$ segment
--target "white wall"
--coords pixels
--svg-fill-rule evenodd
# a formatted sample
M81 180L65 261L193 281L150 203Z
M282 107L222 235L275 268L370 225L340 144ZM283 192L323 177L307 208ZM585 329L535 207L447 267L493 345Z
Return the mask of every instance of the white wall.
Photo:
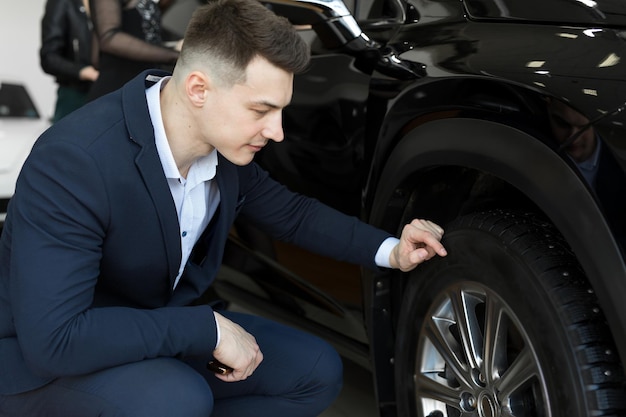
M43 117L48 119L52 114L55 101L56 85L53 78L42 71L39 64L38 52L40 43L40 22L44 12L45 0L28 0L21 2L10 0L0 0L0 80L24 83Z

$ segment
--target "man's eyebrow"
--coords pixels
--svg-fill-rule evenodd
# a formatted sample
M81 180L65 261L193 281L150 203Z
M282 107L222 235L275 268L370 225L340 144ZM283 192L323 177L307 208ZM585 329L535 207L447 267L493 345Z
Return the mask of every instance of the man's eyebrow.
M258 101L253 101L252 104L255 105L259 105L268 107L279 110L283 108L283 107L271 102L264 100L260 100Z
M579 128L583 127L587 125L587 123L579 124L575 124L566 119L565 117L555 112L550 112L551 116L559 123L565 124L565 125Z

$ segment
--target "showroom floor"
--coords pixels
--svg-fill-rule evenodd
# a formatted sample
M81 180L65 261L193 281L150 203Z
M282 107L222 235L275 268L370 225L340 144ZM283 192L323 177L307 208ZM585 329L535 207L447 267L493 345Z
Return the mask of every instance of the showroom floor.
M376 405L371 373L367 370L351 361L344 359L344 386L338 398L331 407L318 417L378 417L378 413ZM246 309L238 305L230 304L229 309L234 311L247 312Z
M365 370L361 367L349 361L344 360L344 387L339 397L333 405L319 417L378 417L373 388L371 381L371 373Z

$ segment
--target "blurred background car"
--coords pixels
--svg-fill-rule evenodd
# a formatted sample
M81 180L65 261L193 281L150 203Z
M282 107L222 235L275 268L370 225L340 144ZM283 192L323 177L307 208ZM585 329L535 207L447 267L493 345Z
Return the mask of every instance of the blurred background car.
M432 260L410 273L367 271L281 243L241 218L233 230L216 290L219 296L246 309L296 325L329 339L344 356L371 370L380 416L626 416L624 361L626 357L626 268L623 245L626 228L626 130L626 3L620 0L383 0L344 2L337 0L270 0L263 3L298 27L311 46L313 60L308 71L296 77L293 100L284 113L286 141L268 145L256 159L273 177L290 187L395 234L414 217L431 219L445 227L446 258Z
M36 139L50 124L48 120L42 118L27 90L23 84L14 82L0 82L0 210L0 232L5 219L8 202L15 190L15 184L20 170Z

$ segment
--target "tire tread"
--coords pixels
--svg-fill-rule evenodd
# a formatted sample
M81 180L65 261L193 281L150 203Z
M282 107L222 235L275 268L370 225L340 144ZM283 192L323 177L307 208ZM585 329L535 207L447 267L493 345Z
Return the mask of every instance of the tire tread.
M559 318L567 330L571 345L579 353L577 357L580 369L585 369L584 382L591 408L595 409L593 416L626 416L626 397L624 371L616 350L610 331L597 299L573 253L563 238L549 222L536 219L535 213L521 213L503 210L493 210L462 217L454 224L453 228L464 227L480 229L498 237L515 252L522 255L529 265L541 278L542 284L560 313Z

